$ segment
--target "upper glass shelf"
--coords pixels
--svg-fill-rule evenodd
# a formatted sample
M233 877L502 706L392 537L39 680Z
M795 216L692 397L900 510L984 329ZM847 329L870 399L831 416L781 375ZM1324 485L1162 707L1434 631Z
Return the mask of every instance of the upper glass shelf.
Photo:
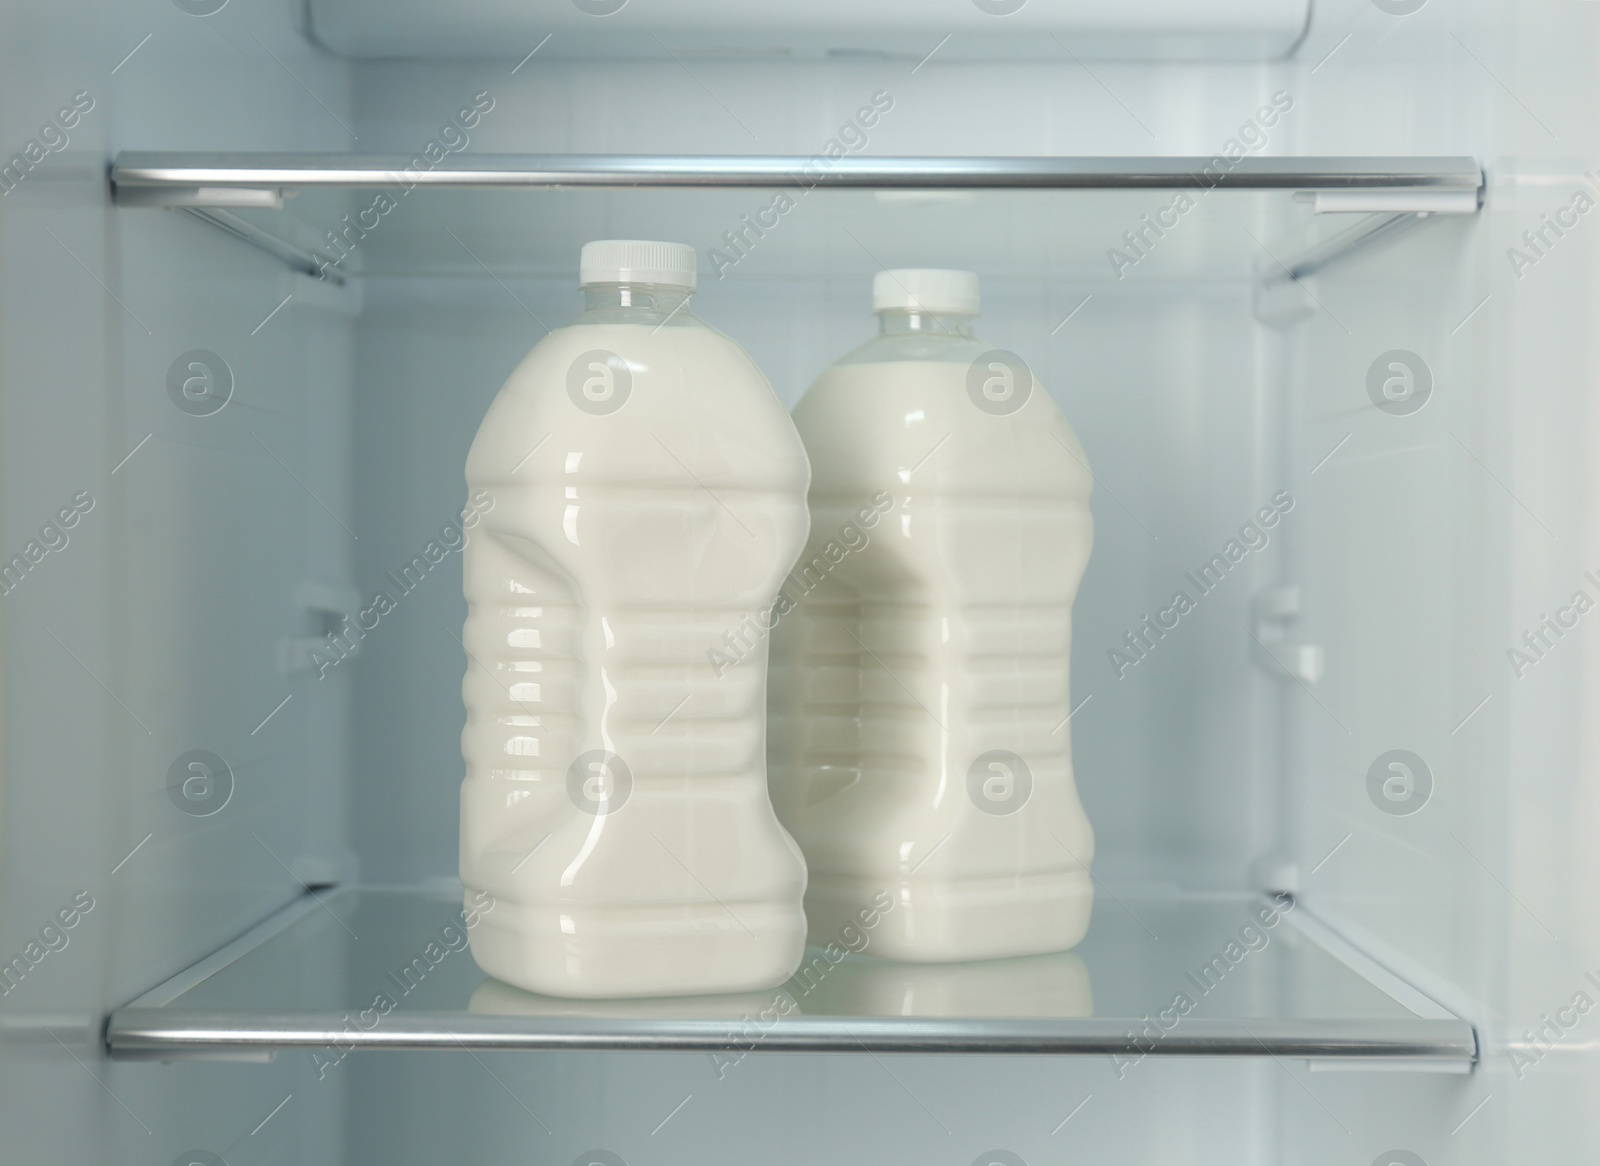
M692 243L702 256L702 281L771 277L855 278L884 266L954 266L1002 277L1090 281L1267 279L1300 275L1400 218L1475 212L1484 180L1478 162L1468 157L1305 158L1107 157L716 157L712 156L454 155L435 163L406 156L123 153L110 173L119 205L187 208L308 272L345 276L419 274L513 278L570 277L578 245L596 237L668 238Z
M779 989L738 995L593 1001L541 997L487 978L471 959L458 896L424 891L350 889L304 898L216 955L112 1015L106 1037L113 1056L166 1058L291 1048L506 1049L665 1049L735 1056L746 1050L1099 1054L1137 1060L1146 1055L1268 1055L1314 1059L1383 1058L1419 1068L1464 1072L1476 1056L1473 1030L1334 940L1299 908L1248 897L1101 900L1085 941L1074 951L1043 956L948 965L895 963L846 950L870 947L870 933L844 937L832 950L809 948L799 973Z

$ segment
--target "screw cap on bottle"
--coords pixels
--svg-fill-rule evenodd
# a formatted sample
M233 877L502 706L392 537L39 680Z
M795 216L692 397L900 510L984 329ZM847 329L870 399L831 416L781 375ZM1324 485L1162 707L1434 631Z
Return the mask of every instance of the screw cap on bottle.
M607 283L632 283L666 285L694 289L697 285L697 263L695 249L688 245L669 242L630 240L601 240L587 243L582 247L580 258L580 286Z
M977 315L979 310L979 278L974 272L942 269L896 269L877 272L873 282L873 312L897 310L954 315Z

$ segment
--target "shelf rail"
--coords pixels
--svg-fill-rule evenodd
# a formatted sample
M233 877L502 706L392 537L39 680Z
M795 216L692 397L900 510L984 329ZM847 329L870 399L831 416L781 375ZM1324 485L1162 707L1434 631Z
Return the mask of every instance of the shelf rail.
M1379 1063L1413 1071L1466 1072L1476 1057L1475 1037L1467 1023L1419 1019L1378 1021L1190 1020L1155 1046L1140 1032L1141 1018L951 1020L801 1017L786 1020L761 1037L761 1052L901 1053L990 1055L1115 1056L1136 1059L1157 1051L1164 1057L1263 1057ZM498 1017L473 1014L398 1015L370 1031L355 1029L343 1015L297 1014L246 1016L231 1012L195 1012L172 1016L160 1010L127 1008L112 1014L105 1037L110 1056L130 1060L241 1056L287 1049L355 1048L396 1050L543 1051L657 1051L735 1053L745 1048L727 1020L660 1020L648 1025L608 1019Z
M119 203L196 206L206 191L217 191L218 205L240 206L240 191L257 191L263 201L275 193L312 188L366 189L387 187L556 189L829 187L846 189L1141 190L1219 189L1249 191L1284 190L1329 195L1409 191L1407 210L1433 209L1427 198L1475 210L1484 182L1480 164L1472 157L1246 157L1238 160L1201 156L1137 157L876 157L657 155L459 155L435 163L414 156L287 153L173 153L137 151L117 154L110 173Z

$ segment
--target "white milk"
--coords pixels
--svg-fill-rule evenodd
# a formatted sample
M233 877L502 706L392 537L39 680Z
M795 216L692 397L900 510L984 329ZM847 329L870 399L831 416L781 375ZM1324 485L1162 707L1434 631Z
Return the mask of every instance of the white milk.
M489 891L496 905L470 933L473 955L488 974L524 989L557 996L621 997L746 991L780 984L798 966L804 939L804 860L773 814L765 779L765 644L740 668L720 668L713 657L728 631L769 606L806 537L808 462L792 421L760 371L738 346L690 315L695 252L677 244L610 242L585 246L582 267L588 311L534 346L491 404L466 463L469 489L489 491L496 503L463 552L468 615L460 874L468 892Z
M994 352L970 335L978 282L969 272L881 272L873 289L884 332L821 374L794 412L813 466L811 538L784 591L800 604L774 631L769 764L774 805L805 853L810 873L806 904L813 941L823 943L854 924L882 892L894 902L874 928L869 953L909 962L963 960L1064 950L1077 943L1089 923L1093 836L1078 799L1071 762L1069 667L1072 604L1092 546L1091 473L1076 436L1043 388L1014 354Z

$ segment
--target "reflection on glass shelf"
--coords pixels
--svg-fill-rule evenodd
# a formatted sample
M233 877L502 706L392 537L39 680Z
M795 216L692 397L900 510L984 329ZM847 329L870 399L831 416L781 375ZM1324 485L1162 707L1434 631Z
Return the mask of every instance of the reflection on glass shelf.
M1072 1053L1397 1058L1421 1066L1464 1068L1475 1057L1472 1029L1338 944L1298 908L1246 897L1101 900L1085 941L1074 952L964 964L912 965L811 949L800 973L779 989L735 995L596 1002L537 996L488 979L472 960L456 897L434 892L351 888L297 902L220 952L112 1015L106 1034L112 1055L174 1057L279 1048L668 1049L714 1051L731 1048L754 1021L768 1050Z
M763 1014L862 1017L1015 1018L1092 1016L1093 1011L1088 970L1077 955L1071 952L1013 959L951 964L900 963L847 953L835 963L822 948L807 949L801 971L779 988L760 993L651 999L586 1001L542 996L488 978L475 989L468 1004L472 1013L513 1016L588 1016L608 1018L673 1019L696 1018L749 1019Z
M747 993L685 997L585 1000L546 996L526 991L493 979L485 979L474 990L468 1003L469 1011L475 1014L514 1017L591 1017L603 1019L633 1019L646 1021L664 1019L701 1019L737 1021L789 1006L782 990Z
M1037 956L953 964L903 963L852 955L803 982L810 986L802 990L802 1010L820 1015L962 1018L1088 1017L1094 1015L1089 971L1074 951ZM818 952L806 953L813 968ZM791 990L803 981L791 981Z

